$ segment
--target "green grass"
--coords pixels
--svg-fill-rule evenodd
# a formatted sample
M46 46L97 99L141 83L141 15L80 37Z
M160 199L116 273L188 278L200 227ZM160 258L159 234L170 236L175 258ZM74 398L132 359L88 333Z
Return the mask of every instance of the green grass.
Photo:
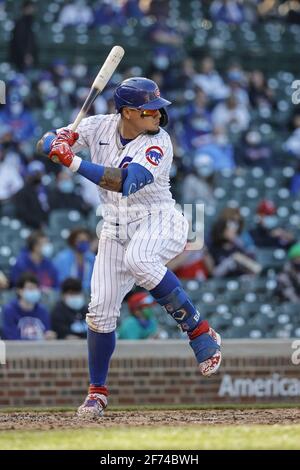
M132 427L73 430L45 431L0 431L0 449L23 450L32 449L36 450L73 449L87 450L92 449L100 450L127 449L140 449L144 450L169 449L207 450L214 449L252 450L271 449L300 450L300 425L281 425L225 426L202 426L158 427L154 428L144 427L136 428Z
M167 404L159 405L158 404L152 405L138 405L126 406L122 405L118 406L109 406L108 411L145 411L143 410L151 411L160 410L158 411L177 410L213 410L236 409L240 410L255 409L275 409L279 408L284 409L289 409L293 408L296 409L300 408L300 403L279 403L255 403L251 404L233 403L207 404L191 404L165 405ZM33 412L37 413L41 412L75 412L77 407L27 407L17 408L19 407L0 408L0 415L4 413L27 412Z

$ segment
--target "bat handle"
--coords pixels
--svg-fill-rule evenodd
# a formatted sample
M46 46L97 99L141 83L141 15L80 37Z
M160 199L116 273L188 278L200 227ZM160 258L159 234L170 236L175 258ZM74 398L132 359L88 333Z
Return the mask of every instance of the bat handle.
M70 128L71 128L72 131L76 131L77 128L83 118L84 118L86 114L82 109L78 114L75 120L72 124Z

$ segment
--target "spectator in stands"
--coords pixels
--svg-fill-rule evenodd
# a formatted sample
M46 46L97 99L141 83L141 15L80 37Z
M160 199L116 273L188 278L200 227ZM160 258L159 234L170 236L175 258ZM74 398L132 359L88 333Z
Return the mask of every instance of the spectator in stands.
M44 306L40 304L41 292L38 286L38 281L36 277L31 274L24 274L22 275L17 284L17 298L13 300L3 307L3 338L9 340L33 340L54 339L55 335L50 326L50 318L48 313Z
M97 2L93 14L94 18L93 19L93 26L101 26L105 25L116 26L116 24L121 24L124 20L123 16L121 20L119 5L118 7L115 2L107 1L108 0L101 2Z
M81 195L76 193L74 179L68 170L64 169L58 173L56 177L56 185L53 189L49 191L49 204L51 211L58 209L64 209L77 210L82 214L86 216L89 212L92 207L86 204Z
M208 108L208 99L204 92L199 87L196 91L194 102L186 107L182 125L182 130L179 137L180 143L183 149L190 152L198 149L204 145L211 142L213 129L211 118L211 114Z
M7 278L4 273L0 270L0 289L6 289L8 287L9 283Z
M206 279L212 275L213 271L214 264L213 260L211 256L208 252L206 246L202 249L196 250L189 250L185 249L182 253L168 263L168 268L172 270L176 275L179 279L186 280L196 279L202 281Z
M7 200L11 197L22 188L24 183L21 175L22 171L22 167L21 160L19 153L14 149L7 146L3 141L0 144L0 203Z
M85 0L73 0L65 4L62 9L59 15L58 22L62 24L65 28L67 26L86 25L91 25L93 21L93 12L91 8L86 4Z
M250 230L250 234L254 241L257 247L273 248L288 248L295 242L295 238L293 234L280 226L280 222L277 213L277 209L274 203L269 200L263 200L258 204L257 211L257 222L253 229Z
M270 170L272 163L272 154L271 147L267 144L263 142L261 133L257 130L250 129L246 132L242 138L237 150L236 155L236 160L237 164L241 165L254 166L259 166L266 170Z
M258 5L257 8L258 13L260 18L260 20L264 21L264 20L268 21L273 20L278 20L281 16L282 18L282 11L280 15L278 9L280 3L282 3L281 0L261 0Z
M7 103L0 112L0 125L8 127L11 131L13 135L14 140L20 143L32 138L36 135L37 127L33 114L30 108L24 105L23 99L19 92L13 92L9 93Z
M197 87L201 88L206 95L213 101L218 101L223 99L228 96L228 88L224 83L223 79L217 71L215 67L215 63L212 57L207 56L202 59L200 66L200 73L194 76L194 82Z
M125 339L132 340L152 338L157 334L158 328L158 323L154 316L154 312L152 307L155 303L154 299L146 292L139 292L133 294L128 298L127 302L130 313L130 315L123 320L118 330L118 335L119 339Z
M10 60L21 73L27 69L36 67L38 60L38 48L33 26L35 9L34 3L30 1L24 1L22 6L21 17L17 20L13 29L10 44Z
M300 195L300 160L299 162L296 169L295 168L295 173L292 178L291 180L290 187L290 191L292 195L292 196L296 197Z
M99 192L96 185L90 182L90 181L78 174L76 180L78 183L80 187L80 195L82 198L87 207L92 207L94 210L99 207L100 203L99 194Z
M153 56L153 64L157 70L168 72L170 68L171 63L181 59L185 56L184 49L184 37L186 33L185 27L182 29L183 21L177 23L176 26L172 25L172 27L165 19L161 11L157 17L155 23L154 21L146 31L144 40L151 43L153 48L152 52Z
M276 101L273 90L269 87L263 72L260 70L255 70L250 73L249 80L249 95L250 103L253 109L258 110L262 112L276 110Z
M214 127L219 127L226 128L230 132L234 132L236 133L244 131L248 128L250 120L249 112L246 106L238 103L237 99L234 95L230 95L225 102L217 105L214 109L212 115L212 120Z
M14 200L16 208L16 214L19 219L31 228L36 229L42 229L46 224L48 220L49 208L48 195L48 191L42 180L45 168L42 162L35 160L28 164L27 171L27 180L23 188L15 195Z
M87 307L81 284L78 279L68 278L61 284L61 290L62 294L60 299L53 309L51 317L53 329L56 333L58 339L74 339L85 338L87 334L87 325L85 319Z
M102 2L97 2L94 11L94 20L93 25L95 26L108 25L112 27L115 26L124 26L128 19L132 19L135 18L139 20L143 18L144 14L140 7L138 0L124 0L121 2L112 2L109 0L102 0Z
M210 7L210 12L212 20L218 22L222 22L230 24L240 24L245 20L244 14L244 10L243 3L238 0L213 0L213 1Z
M144 17L144 13L141 7L139 0L125 0L124 2L123 0L122 11L123 16L128 19L131 18L141 19ZM147 5L143 5L144 8L147 8Z
M294 128L292 135L288 138L284 144L284 149L291 153L294 156L300 159L300 115L298 112L293 118L292 124L293 130Z
M177 83L182 83L182 89L185 90L182 94L177 94L175 109L178 109L178 106L182 107L182 103L186 102L186 97L194 95L195 79L196 75L195 62L193 58L189 56L185 56L181 61L179 67L174 67L169 76L173 83L166 82L166 74L161 71L155 71L152 75L150 69L147 76L157 83L160 89L164 88L164 92L169 92L167 91L171 89L177 92L178 88ZM174 113L174 118L176 119L175 111Z
M228 137L226 129L222 127L215 127L211 136L210 137L210 142L206 143L199 148L196 152L196 157L200 154L206 154L212 159L213 163L213 167L214 171L220 171L225 169L229 169L233 170L235 168L234 147L231 143Z
M26 272L31 273L36 276L39 281L39 285L42 290L46 291L49 289L56 289L59 287L57 271L51 259L53 252L53 246L49 241L48 237L43 232L34 232L27 238L27 247L21 251L17 258L16 263L13 267L11 273L11 283L13 286L17 285L19 277Z
M237 103L243 106L248 107L249 103L248 86L245 74L239 63L234 63L230 65L227 71L226 76L227 81L228 85L228 96L235 96Z
M288 254L288 260L285 264L283 268L282 272L279 273L277 278L278 282L278 286L277 291L281 299L281 300L294 303L300 303L300 242L297 242L289 249Z
M193 160L193 170L186 175L182 183L182 195L181 199L183 203L188 203L201 202L207 206L215 208L216 206L216 201L213 192L214 164L212 159L210 156L203 153L198 153Z
M215 264L214 268L213 275L217 277L233 277L245 274L254 274L260 271L260 266L253 260L255 251L255 247L251 238L246 232L243 232L244 221L238 209L230 208L225 208L220 214L218 218L212 227L208 248Z
M72 231L68 239L69 248L65 248L56 255L54 259L54 265L56 266L60 283L62 283L65 279L70 277L78 279L82 284L83 290L88 293L90 289L90 284L94 262L95 257L90 248L91 238L90 233L85 228L79 228Z

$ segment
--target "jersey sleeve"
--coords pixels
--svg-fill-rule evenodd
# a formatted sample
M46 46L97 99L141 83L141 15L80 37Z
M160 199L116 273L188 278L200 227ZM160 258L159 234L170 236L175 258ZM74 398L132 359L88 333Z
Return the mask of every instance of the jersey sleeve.
M170 137L166 133L166 135L160 138L155 137L147 139L147 141L144 145L139 148L132 161L136 163L140 164L150 171L155 178L163 173L170 167L173 157L173 149Z

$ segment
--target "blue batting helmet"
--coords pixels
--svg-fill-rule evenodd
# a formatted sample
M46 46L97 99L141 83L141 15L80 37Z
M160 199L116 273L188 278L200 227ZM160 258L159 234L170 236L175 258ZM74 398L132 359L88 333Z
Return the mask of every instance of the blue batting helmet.
M124 107L130 107L143 110L144 109L156 109L163 110L162 115L166 117L162 121L161 125L165 125L167 122L167 116L166 112L163 108L171 104L171 102L159 96L161 95L157 84L152 80L142 77L134 77L124 80L116 89L114 95L115 106L118 113Z

